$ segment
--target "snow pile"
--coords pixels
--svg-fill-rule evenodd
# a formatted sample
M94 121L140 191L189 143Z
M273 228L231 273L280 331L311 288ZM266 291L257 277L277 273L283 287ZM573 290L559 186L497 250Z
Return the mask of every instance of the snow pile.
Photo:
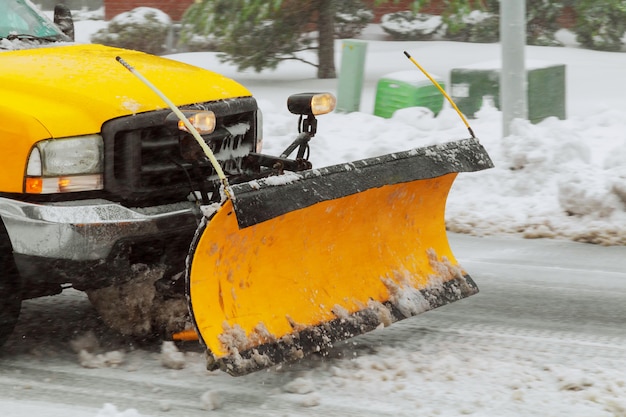
M626 158L626 113L614 110L562 120L549 118L538 124L517 120L510 136L502 138L501 111L485 106L470 123L497 167L486 171L459 174L449 196L446 217L449 230L473 235L520 234L528 238L557 238L608 245L626 245L626 168L622 163ZM462 138L468 136L456 112L447 107L436 117L424 107L398 110L390 120L361 112L329 115L320 120L318 133L312 143L312 161L315 168ZM282 150L290 136L283 134L293 122L279 115L275 116L271 103L260 102L271 109L264 112L266 133L265 152L272 153Z
M303 407L314 407L318 405L322 402L322 398L316 391L316 384L312 380L301 377L297 377L283 386L283 391L287 393L297 395L298 397L294 399L296 403Z
M162 345L161 352L161 364L166 368L179 370L184 368L186 363L185 356L183 352L179 351L174 342L170 341L164 341Z
M171 25L171 17L159 9L150 7L138 7L127 12L124 12L114 17L108 24L112 24L121 26L132 25L144 25L152 23L159 23L162 25L167 26Z
M453 231L478 235L499 234L519 234L528 238L558 238L607 245L626 245L626 200L623 192L626 187L626 170L620 164L626 154L625 114L615 111L562 121L552 118L535 125L525 121L517 121L510 136L503 138L489 134L492 119L500 120L499 112L491 111L492 115L480 115L475 125L479 132L487 132L481 139L496 164L496 169L473 174L459 176L450 196L447 212L448 228Z
M203 409L209 411L220 409L223 405L223 401L222 397L219 392L215 391L208 391L201 395L200 402Z

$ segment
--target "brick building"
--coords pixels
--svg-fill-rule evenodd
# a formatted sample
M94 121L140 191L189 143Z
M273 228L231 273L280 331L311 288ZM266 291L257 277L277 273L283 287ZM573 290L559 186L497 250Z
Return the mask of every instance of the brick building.
M105 19L108 20L119 14L133 9L137 7L151 7L156 8L166 13L175 21L180 21L186 9L192 4L194 0L104 0L105 14ZM379 22L382 15L398 11L409 10L413 0L403 0L395 2L389 2L374 8L375 17L374 22ZM564 8L558 22L563 27L569 27L573 26L575 20L575 16L570 5ZM422 9L423 13L439 14L444 10L445 6L444 0L434 0ZM373 4L375 0L366 0L367 3Z
M151 7L156 8L166 13L175 21L179 21L187 8L192 4L194 0L104 0L105 14L105 19L108 20L119 14L133 9L137 7ZM382 5L375 8L375 21L379 21L380 17L387 13L409 9L412 0L403 0L396 2L389 2L389 4ZM438 13L443 10L444 4L444 0L436 0L423 11L427 13ZM366 0L371 4L375 0Z
M105 16L105 20L110 20L118 14L131 10L138 7L150 7L158 9L166 13L175 21L181 20L182 16L188 7L192 4L194 0L104 0Z

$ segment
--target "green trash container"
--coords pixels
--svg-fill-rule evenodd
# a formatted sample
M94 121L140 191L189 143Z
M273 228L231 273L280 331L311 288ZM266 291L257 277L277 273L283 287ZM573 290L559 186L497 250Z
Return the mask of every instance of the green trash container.
M431 110L435 115L439 113L443 107L444 97L438 89L428 78L418 71L403 71L387 74L379 80L377 85L374 114L381 117L390 118L396 110L411 107L425 107ZM445 89L445 84L439 77L431 75L440 86Z
M527 62L527 95L528 119L535 124L548 117L566 118L566 69L564 64L558 64L536 61ZM500 96L500 70L501 64L498 60L452 69L450 76L450 94L459 109L469 118L473 118L478 110L482 107L484 99L488 98L497 109L501 109Z

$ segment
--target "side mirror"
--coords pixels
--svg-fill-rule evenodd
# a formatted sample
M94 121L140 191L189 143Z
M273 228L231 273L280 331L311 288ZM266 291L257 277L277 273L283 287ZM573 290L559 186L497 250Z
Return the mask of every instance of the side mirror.
M71 10L66 5L62 4L55 5L54 14L54 23L58 26L61 31L73 41L75 40L74 22L72 17Z

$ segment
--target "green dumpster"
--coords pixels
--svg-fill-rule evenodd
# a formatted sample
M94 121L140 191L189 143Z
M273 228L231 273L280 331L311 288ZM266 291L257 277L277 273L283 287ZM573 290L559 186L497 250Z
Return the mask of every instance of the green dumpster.
M500 71L501 65L499 61L491 61L452 69L450 76L450 94L460 111L468 117L473 118L482 105L485 99L489 99L497 109L501 109L500 98ZM556 117L564 120L566 116L565 96L565 65L535 61L527 62L527 95L528 119L535 124L548 117Z
M425 107L429 109L436 115L441 111L444 102L444 98L440 91L432 83L428 78L418 71L402 71L388 74L379 79L377 86L374 113L375 115L386 118L390 118L396 110L411 107ZM445 89L445 84L439 77L431 75L440 86Z

